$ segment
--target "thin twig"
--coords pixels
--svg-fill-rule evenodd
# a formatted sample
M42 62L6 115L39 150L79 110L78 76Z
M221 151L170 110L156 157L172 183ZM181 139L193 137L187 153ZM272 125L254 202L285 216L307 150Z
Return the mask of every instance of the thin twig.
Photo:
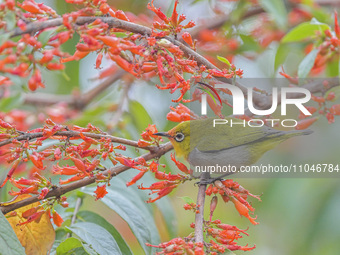
M76 220L78 211L79 211L80 207L82 203L82 198L80 197L78 197L76 201L76 202L73 214L71 220L70 226L74 224ZM71 235L71 233L67 233L66 238L66 239L70 237Z
M78 189L82 187L87 186L96 182L96 177L94 176L92 177L87 177L81 180L68 184L63 185L61 186L57 186L48 193L45 197L45 199L52 197L59 197L63 195L68 192ZM4 215L9 212L30 204L40 201L37 195L14 203L6 205L0 205L0 209ZM154 158L158 158L163 155L169 151L173 149L173 147L170 142L155 148L153 151L148 153L141 156L140 157L145 159L146 161L150 160ZM118 166L114 167L103 172L102 173L111 177L112 178L125 171L131 168L122 164ZM134 159L138 161L138 158Z
M200 182L197 196L197 200L196 204L198 207L199 213L195 213L195 242L198 242L203 243L204 241L203 231L204 219L204 209L205 199L206 193L205 193L207 185L202 181L204 181L208 180L210 176L210 173L202 173L200 178Z
M95 87L89 91L83 94L79 95L58 95L43 93L30 93L25 95L24 101L26 104L43 105L52 105L61 102L65 102L70 106L80 110L87 106L95 97L109 87L118 80L121 79L124 74L128 73L122 70L118 70L115 74L109 77L103 81Z

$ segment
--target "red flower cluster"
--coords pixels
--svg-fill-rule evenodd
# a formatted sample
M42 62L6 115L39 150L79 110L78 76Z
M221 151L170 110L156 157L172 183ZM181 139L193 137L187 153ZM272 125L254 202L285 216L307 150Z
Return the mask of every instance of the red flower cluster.
M314 94L312 94L311 99L313 101L317 104L317 107L313 106L306 106L307 110L313 115L308 117L301 112L298 117L300 120L295 128L295 129L300 130L306 129L314 123L319 120L320 116L325 116L330 125L335 122L335 116L340 115L340 104L329 105L338 98L337 97L336 93L330 88L328 80L324 80L323 85L327 92L322 96L317 96ZM288 75L283 71L279 73L293 84L298 84L299 82L298 78ZM339 40L339 46L340 44L340 38Z
M252 194L247 190L237 183L230 179L226 180L216 181L207 188L206 193L209 196L213 194L220 194L223 200L226 202L232 201L234 203L235 207L242 217L243 216L249 219L250 222L255 225L258 224L255 220L257 218L252 218L249 214L250 212L254 212L254 208L251 206L247 200L248 196L256 198L259 200L261 199L257 196Z
M162 243L158 245L152 245L147 243L146 245L153 247L160 248L163 250L161 252L157 252L156 255L167 254L189 254L202 255L206 254L204 251L204 247L203 243L196 243L189 240L192 238L175 238L167 242Z
M229 250L233 251L238 250L247 251L255 249L255 244L253 247L243 246L237 245L236 240L242 237L241 233L247 235L246 230L242 230L236 227L226 224L221 224L221 220L217 220L213 222L205 222L205 230L208 238L212 238L209 242L205 243L196 243L192 241L194 237L190 236L183 238L175 238L167 242L162 243L158 245L145 244L152 247L163 249L160 251L155 254L192 254L199 255L208 254L212 255L223 254Z
M242 234L247 235L246 230L242 230L234 226L227 224L222 224L220 220L216 220L212 222L206 222L205 226L205 230L208 236L214 239L214 240L211 239L208 245L211 252L210 254L224 253L227 250L232 250L230 251L239 250L248 251L256 248L255 244L253 247L248 247L248 245L244 246L237 245L235 241L242 237L241 233Z
M188 108L182 104L180 104L175 108L171 106L170 107L171 111L166 116L169 121L176 122L180 122L185 121L194 120L199 118L199 116L197 115L192 111Z
M163 197L167 195L180 184L189 179L188 174L190 174L190 170L183 164L175 159L174 155L171 155L171 159L173 160L180 171L186 175L178 174L166 173L158 170L160 164L154 161L148 163L141 157L136 161L120 162L123 164L141 171L127 183L127 186L130 186L134 184L143 177L146 172L150 172L153 173L156 179L161 181L154 183L149 187L143 187L143 183L137 187L142 190L149 190L151 191L150 195L157 193L157 197L153 199L150 198L147 202L150 203L154 202ZM146 129L141 135L144 140L139 140L138 144L142 147L148 146L152 144L158 144L161 138L152 134L158 132L155 125L149 125Z
M194 204L196 203L193 203L189 204L184 204L183 208L186 210L192 211L196 213L197 215L199 212L199 207L201 206Z
M148 8L154 12L162 22L162 23L155 21L153 24L154 29L157 29L162 31L163 32L158 32L154 34L156 37L163 37L168 35L171 33L175 35L181 32L183 28L184 29L191 28L195 26L195 22L191 21L185 25L181 25L181 24L186 18L186 16L182 14L183 15L178 16L177 9L178 0L175 1L172 16L168 18L160 9L156 9L153 4L154 0L153 0L148 4ZM191 38L190 34L186 36ZM188 44L193 47L193 43L192 45Z
M161 180L158 182L154 183L149 187L143 187L142 183L141 185L137 187L142 190L149 190L151 191L150 195L153 194L157 193L157 197L153 199L150 198L147 202L148 203L152 203L163 197L167 195L180 184L188 180L188 175L177 174L166 173L164 172L158 171L159 164L153 161L149 166L150 166L150 170L154 175L156 179ZM188 174L189 170L185 167L185 165L177 161L176 160L173 155L171 155L171 159L175 162L180 171L181 171L186 174Z

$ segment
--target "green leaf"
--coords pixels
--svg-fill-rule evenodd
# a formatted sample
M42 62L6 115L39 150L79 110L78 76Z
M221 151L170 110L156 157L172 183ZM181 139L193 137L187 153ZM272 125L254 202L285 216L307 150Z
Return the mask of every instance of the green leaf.
M327 62L326 69L326 77L335 77L339 75L339 61L334 60L336 61L331 61Z
M9 97L4 98L0 100L0 108L2 112L8 112L12 110L13 109L17 108L22 104L24 100L22 95L18 94L16 94Z
M298 68L298 77L301 79L306 78L314 65L315 60L318 53L318 49L314 49L303 59Z
M183 196L185 197L179 197L187 204L195 203L195 201L191 198L187 196Z
M116 35L116 37L120 38L124 38L128 37L128 36L126 32L116 32L112 34Z
M2 254L11 255L25 255L25 250L20 243L18 239L11 226L4 215L3 215L1 211L0 212L0 245L1 249L0 253Z
M263 8L268 12L280 27L283 28L286 26L287 22L287 11L283 0L260 0L260 3Z
M154 222L152 213L150 211L146 206L144 202L138 199L138 195L132 193L123 181L116 177L115 181L115 185L111 185L107 190L108 194L103 198L101 200L102 202L117 213L121 218L125 220L134 234L141 246L144 250L146 254L151 254L151 247L146 246L145 243L159 243L159 237L157 228ZM96 187L87 187L84 189L84 193L92 195Z
M70 230L85 242L91 246L91 248L101 255L122 254L116 242L112 236L107 230L100 226L96 224L87 222L79 222L67 228Z
M5 15L4 19L6 23L7 27L6 25L6 30L9 31L13 30L16 26L16 21L15 12L11 11L8 11Z
M154 203L160 211L162 215L166 225L168 231L171 238L178 236L177 221L175 213L170 200L168 197L163 197L162 199L158 200ZM141 199L137 201L142 201L142 204L138 205L141 208L147 208L151 209L154 208L144 202L150 197L148 191L144 191L140 190L135 186L130 186L127 190L132 193L129 197L133 198L139 196ZM157 181L151 174L148 173L143 176L143 185L149 186L153 183ZM126 176L126 180L129 181L135 175L130 173L124 173L124 175L119 176L122 178ZM151 232L156 233L157 231L151 229ZM153 222L149 225L151 226L156 223ZM119 189L120 185L116 188ZM157 239L159 238L155 236Z
M138 132L142 132L148 125L153 123L151 118L143 106L143 105L136 101L130 101L129 108L129 112L133 122Z
M50 29L46 30L39 34L38 39L42 44L44 47L47 44L53 33L55 33L56 29Z
M239 51L243 52L252 51L259 51L261 49L258 43L252 36L247 35L243 34L239 34L240 37L243 43L243 44L240 46Z
M131 186L127 188L125 184L126 182L131 180L135 175L135 173L126 172L120 175L118 179L120 180L115 183L115 190L121 190L125 188L126 194L129 198L129 199L138 197L141 199L134 199L135 202L138 203L137 206L142 209L146 211L147 216L149 213L153 213L151 204L146 204L144 201L148 200L149 196L148 191L143 191L137 188L137 186ZM178 236L177 226L177 222L175 213L169 198L164 196L162 199L158 200L154 203L160 211L165 221L166 226L168 231L171 238ZM143 176L143 183L145 186L149 186L153 183L157 181L149 172ZM151 233L156 233L153 238L156 243L159 238L155 223L153 219L149 224ZM111 185L109 189L113 188Z
M82 243L79 239L72 237L70 238L69 238L64 241L57 247L56 252L57 255L70 255L74 254L81 255L86 255L90 254L85 250Z
M99 215L93 212L89 211L79 211L77 215L77 219L82 221L95 223L96 224L104 228L110 233L117 243L119 247L119 248L124 255L132 255L132 253L125 241L120 234L113 225L112 225L105 219Z
M202 90L203 91L209 95L213 100L215 104L217 104L215 98L209 90L199 87L198 89Z
M177 221L173 206L172 205L169 198L168 197L164 197L161 199L156 201L155 203L157 207L160 211L162 215L166 225L169 233L170 239L175 237L178 236L177 223Z
M229 68L230 66L230 61L229 63L228 59L225 58L220 56L217 56L217 59L222 62L228 65Z
M10 37L10 33L3 33L5 34L0 34L0 45L3 45Z
M280 44L278 48L277 49L276 53L275 58L274 70L277 70L285 61L290 51L290 45L288 44Z
M282 42L283 43L295 42L302 41L308 39L310 39L316 36L316 31L324 32L326 30L331 28L326 24L318 22L316 19L311 20L313 21L303 23L297 26L291 30L283 37Z

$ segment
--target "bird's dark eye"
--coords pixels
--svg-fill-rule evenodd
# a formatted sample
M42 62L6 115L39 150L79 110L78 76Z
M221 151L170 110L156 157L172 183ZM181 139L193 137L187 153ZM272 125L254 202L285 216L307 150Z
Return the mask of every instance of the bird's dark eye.
M177 133L175 137L175 139L178 143L179 142L183 141L185 137L183 133Z

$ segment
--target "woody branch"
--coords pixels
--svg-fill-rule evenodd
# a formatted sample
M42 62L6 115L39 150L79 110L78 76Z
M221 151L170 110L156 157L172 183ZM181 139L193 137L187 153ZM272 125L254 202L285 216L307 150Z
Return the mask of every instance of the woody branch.
M82 135L95 139L108 138L113 142L124 144L126 145L144 149L146 150L153 151L156 149L152 146L140 147L136 141L126 139L109 135L107 134L99 134L84 132L73 131L69 130L70 131L59 131L54 134L53 137L61 136L62 137L80 137L82 133ZM11 138L0 142L0 147L11 143L14 139L18 141L29 140L30 140L45 136L43 132L38 132L36 133L24 133L16 137Z
M59 186L55 186L50 192L48 192L44 199L54 197L59 197L66 193L94 183L96 182L96 177L94 176L92 177L88 177L78 181L72 183ZM37 195L8 205L0 205L0 209L4 215L9 212L27 205L40 201ZM148 153L141 156L143 158L147 161L154 158L158 158L163 155L169 151L173 149L173 148L170 142L165 144L158 147L154 147L153 151ZM103 172L103 175L109 176L112 178L125 171L132 167L121 165L120 166L114 167ZM137 160L138 158L134 159Z

